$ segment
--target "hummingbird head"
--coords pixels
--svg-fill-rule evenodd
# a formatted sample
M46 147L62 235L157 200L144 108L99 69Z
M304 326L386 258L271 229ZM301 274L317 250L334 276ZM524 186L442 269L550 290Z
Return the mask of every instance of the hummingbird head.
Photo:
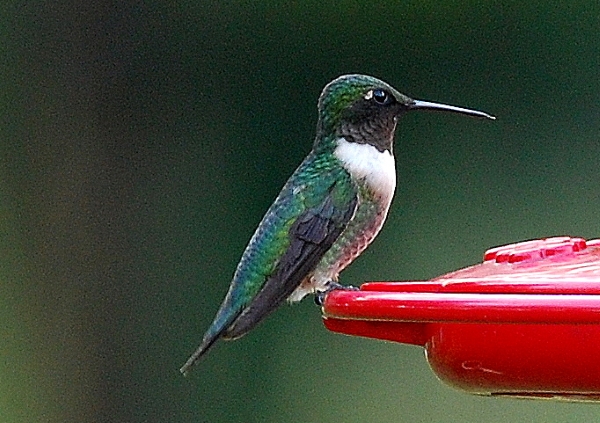
M318 103L319 117L317 135L315 147L319 144L320 140L333 137L335 139L342 137L350 142L372 145L382 152L386 150L392 152L392 148L395 129L398 117L406 111L419 109L442 110L474 116L496 119L486 113L447 105L416 100L402 94L388 84L374 77L356 74L341 76L326 85L322 92Z

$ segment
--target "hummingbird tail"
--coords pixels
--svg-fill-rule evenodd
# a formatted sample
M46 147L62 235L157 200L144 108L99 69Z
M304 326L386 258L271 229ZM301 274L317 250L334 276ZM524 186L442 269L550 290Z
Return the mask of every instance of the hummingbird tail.
M180 372L186 377L192 366L196 364L199 360L212 346L217 340L222 337L224 333L230 325L233 320L239 315L239 312L231 313L231 309L228 302L226 300L219 311L215 319L208 330L205 334L200 345L180 369Z
M205 354L216 341L219 337L220 333L215 334L209 334L212 336L205 336L201 344L180 369L180 372L185 376L187 376L192 366L196 364L201 357Z

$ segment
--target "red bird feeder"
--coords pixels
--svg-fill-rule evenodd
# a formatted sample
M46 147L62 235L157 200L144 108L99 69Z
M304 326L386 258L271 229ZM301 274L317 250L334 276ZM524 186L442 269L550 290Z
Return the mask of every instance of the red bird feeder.
M366 283L357 291L336 290L327 295L324 304L324 324L331 331L422 346L425 350L428 362L440 379L457 388L476 394L517 396L600 401L600 240L586 241L580 238L557 237L519 243L490 249L485 253L483 263L450 273L428 281Z

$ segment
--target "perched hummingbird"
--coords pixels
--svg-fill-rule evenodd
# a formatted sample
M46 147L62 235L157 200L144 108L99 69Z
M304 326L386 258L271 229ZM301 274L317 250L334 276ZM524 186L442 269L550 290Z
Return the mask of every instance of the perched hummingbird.
M483 112L412 99L400 93L386 83L373 77L355 74L342 76L332 81L323 89L318 102L318 120L315 139L312 150L289 179L263 218L245 250L235 272L228 292L213 322L203 337L202 343L181 369L183 375L220 338L231 340L246 334L287 299L292 302L298 301L311 292L319 295L333 288L343 288L337 282L339 273L351 263L374 239L384 223L395 189L396 181L393 151L394 135L398 118L405 112L413 110L441 110L490 119L496 118Z

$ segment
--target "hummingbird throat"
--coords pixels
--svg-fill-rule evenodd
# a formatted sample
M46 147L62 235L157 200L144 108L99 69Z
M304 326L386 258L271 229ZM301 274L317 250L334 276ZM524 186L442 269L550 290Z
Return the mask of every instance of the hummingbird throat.
M370 145L374 147L380 152L387 150L391 153L393 152L393 146L394 136L397 120L396 116L389 116L391 117L367 120L358 124L346 122L342 122L339 129L339 136L349 142L357 144Z

